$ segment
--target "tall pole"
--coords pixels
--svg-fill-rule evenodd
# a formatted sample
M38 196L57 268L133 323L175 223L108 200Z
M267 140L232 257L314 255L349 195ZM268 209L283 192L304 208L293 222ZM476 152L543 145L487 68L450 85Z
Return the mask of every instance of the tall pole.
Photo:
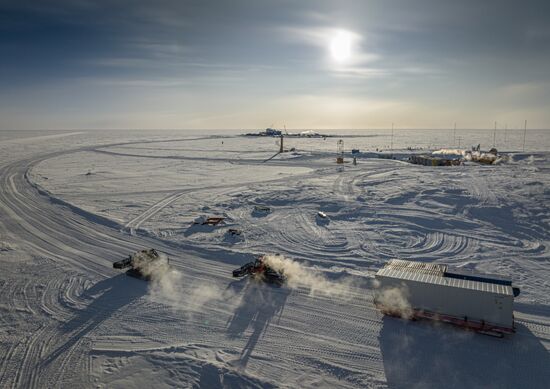
M523 127L523 152L525 152L525 135L527 135L527 119L525 119L525 123Z
M393 150L393 144L394 128L394 124L392 121L391 137L391 141L390 150Z
M497 140L497 122L495 122L495 130L493 132L493 146L494 148Z

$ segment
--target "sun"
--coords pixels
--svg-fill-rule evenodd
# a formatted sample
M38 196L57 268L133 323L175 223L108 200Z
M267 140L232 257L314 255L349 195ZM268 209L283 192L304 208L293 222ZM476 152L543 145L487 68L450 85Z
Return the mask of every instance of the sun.
M350 34L340 31L331 39L330 44L330 51L332 56L335 61L340 62L345 62L351 57L352 41Z

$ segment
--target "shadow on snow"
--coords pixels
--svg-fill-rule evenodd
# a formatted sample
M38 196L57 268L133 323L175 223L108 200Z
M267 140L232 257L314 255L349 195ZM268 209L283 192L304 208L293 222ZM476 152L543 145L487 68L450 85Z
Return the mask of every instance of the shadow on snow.
M550 381L550 354L535 336L522 324L517 325L517 332L502 339L479 334L452 327L451 325L423 321L413 322L384 316L380 339L380 343L387 383L390 388L517 388L525 387L534 388L547 388Z
M242 288L242 296L240 304L236 309L234 314L228 322L227 332L230 338L238 338L242 337L247 329L251 328L252 332L240 355L239 362L240 367L245 368L252 353L257 343L265 332L275 316L281 316L287 298L290 293L290 289L283 287L279 287L250 279L244 279L246 280L236 281L231 284L229 288L238 289Z
M97 283L85 291L81 297L91 299L91 303L77 313L76 317L63 325L61 329L65 334L66 341L55 349L44 361L45 364L50 364L64 354L69 352L83 338L123 307L128 305L146 294L147 290L147 283L141 280L134 279L123 274L103 280Z

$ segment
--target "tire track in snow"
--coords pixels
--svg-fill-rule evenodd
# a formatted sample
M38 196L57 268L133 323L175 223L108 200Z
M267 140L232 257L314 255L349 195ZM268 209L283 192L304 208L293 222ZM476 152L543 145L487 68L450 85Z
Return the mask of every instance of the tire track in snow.
M145 222L159 213L165 208L171 205L179 200L183 197L192 193L209 192L218 191L222 189L227 189L236 190L236 187L242 190L250 185L265 184L281 182L286 182L294 177L263 180L263 181L256 177L252 182L239 182L239 184L216 185L197 188L191 188L175 192L156 203L128 222L126 223L125 227L131 230L133 229L137 229ZM310 173L303 175L299 175L300 178L310 175Z
M167 354L176 345L188 345L200 361L205 362L203 355L209 350L219 350L221 343L228 354L237 357L237 367L242 361L238 356L244 353L249 357L245 370L262 377L269 376L275 383L282 373L293 377L288 380L290 386L298 381L294 375L306 372L325 379L341 374L344 380L333 382L350 386L365 386L375 382L384 385L384 363L378 343L381 316L366 297L352 302L337 298L328 299L308 296L307 291L293 290L283 304L281 317L254 314L255 295L271 290L260 287L255 293L238 292L244 306L233 300L213 302L202 307L206 316L197 315L184 319L176 312L171 312L170 307L158 302L142 301L135 307L125 307L106 319L72 344L66 356L39 372L43 379L33 379L29 386L42 387L72 384L81 375L90 372L87 361L88 345L104 336L106 340L103 351L96 351L108 358L110 349L125 349L132 356L145 356L148 350L164 350ZM47 199L30 188L21 175L28 165L19 163L14 169L13 181L18 192L9 194L22 202L30 202L34 207L24 208L17 202L4 203L0 193L0 214L7 207L16 206L15 216L32 226L36 219L47 229L43 236L33 236L34 230L16 229L17 234L33 242L32 250L42 250L73 271L109 267L108 261L94 258L79 243L80 239L91 247L97 246L98 255L115 257L127 253L127 247L153 245L174 254L174 266L184 272L184 283L200 280L219 286L226 286L231 280L230 274L231 266L197 258L191 248L188 259L176 249L154 239L125 236L110 228L93 223L62 207L50 204ZM458 243L459 238L447 239L445 234L438 235L435 230L423 229L428 235L423 239L413 236L405 236L401 241L389 239L384 247L400 243L404 251L413 246L428 253L461 250L472 242ZM72 318L70 308L86 304L79 296L79 280L75 278L65 284L63 280L51 284L52 305L57 308L60 321L68 321L66 316L61 317L61 312ZM305 224L297 236L289 239L297 249L301 240L314 234L319 240L324 239L304 212L291 221ZM61 335L52 329L49 340L32 348L40 355L46 355L58 346ZM236 315L235 323L244 328L241 335L231 339L224 330L224 323ZM389 206L383 227L393 231L400 225L407 225L407 218L392 218ZM64 247L51 247L47 241L50 237L72 247L77 252L64 256ZM140 351L133 352L129 334L141 338ZM37 354L33 351L27 354L26 365L32 366ZM78 266L72 255L88 258ZM234 373L240 371L224 362L223 366ZM182 362L174 351L170 361ZM109 345L109 339L121 338L116 345ZM266 239L272 239L272 231L266 227ZM20 357L23 350L20 345L14 352ZM16 227L17 221L10 220L7 227ZM99 311L90 308L90 314L102 315ZM213 323L204 323L209 316L214 316ZM69 288L61 293L53 293L58 288ZM104 279L102 275L94 275L93 280ZM76 238L63 240L65 234ZM107 276L116 274L109 268ZM357 242L364 235L357 233ZM68 367L64 372L59 366ZM349 369L338 369L346 365ZM366 292L359 289L357 294Z

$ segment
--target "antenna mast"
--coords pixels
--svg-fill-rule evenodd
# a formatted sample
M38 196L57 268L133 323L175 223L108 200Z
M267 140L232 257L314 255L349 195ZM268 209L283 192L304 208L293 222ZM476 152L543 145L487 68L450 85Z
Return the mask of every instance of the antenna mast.
M523 127L523 151L525 154L525 135L527 135L527 119L525 119L525 123Z

